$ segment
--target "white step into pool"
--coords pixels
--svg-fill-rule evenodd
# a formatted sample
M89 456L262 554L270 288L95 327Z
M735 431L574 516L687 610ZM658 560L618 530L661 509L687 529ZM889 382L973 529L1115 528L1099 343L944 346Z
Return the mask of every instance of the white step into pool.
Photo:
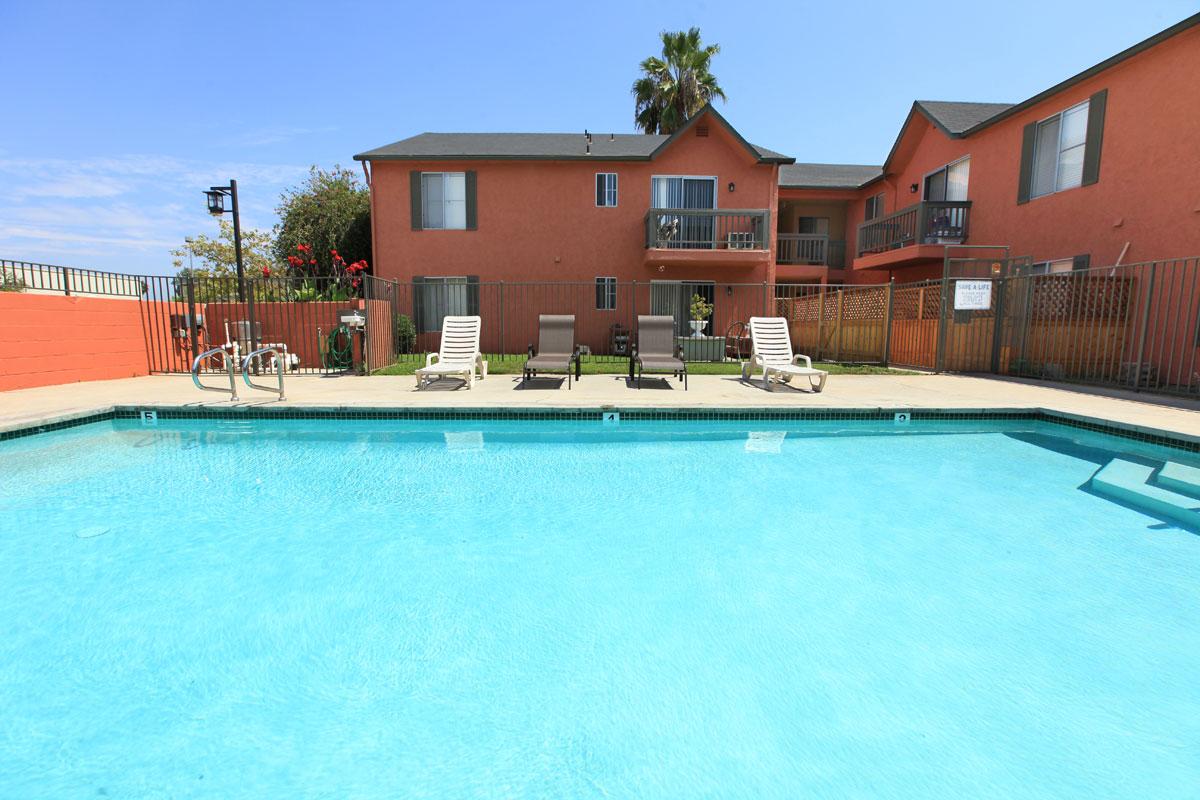
M1200 470L1185 465L1168 462L1160 467L1118 459L1113 459L1096 473L1091 480L1092 487L1100 494L1135 507L1151 515L1177 523L1192 530L1200 531L1200 476Z

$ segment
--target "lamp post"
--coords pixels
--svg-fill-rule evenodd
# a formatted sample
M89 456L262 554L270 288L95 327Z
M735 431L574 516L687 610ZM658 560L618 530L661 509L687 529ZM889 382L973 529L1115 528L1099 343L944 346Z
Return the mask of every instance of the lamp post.
M245 301L245 280L240 235L240 223L237 188L237 180L231 179L228 186L215 186L206 191L207 204L210 215L220 218L227 210L232 212L238 295L239 302ZM231 209L225 209L225 199L228 195L231 199Z

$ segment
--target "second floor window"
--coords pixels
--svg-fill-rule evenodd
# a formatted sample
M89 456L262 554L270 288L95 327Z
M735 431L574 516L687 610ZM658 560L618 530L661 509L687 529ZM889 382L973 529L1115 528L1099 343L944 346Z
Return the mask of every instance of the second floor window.
M467 228L466 174L461 172L449 172L445 173L421 173L421 226L426 229L443 229L462 230Z
M618 203L618 181L616 173L596 173L595 198L597 207L616 207Z
M1089 102L1086 101L1038 123L1034 151L1031 196L1036 197L1080 186L1082 182L1084 155L1086 142Z
M884 215L884 194L880 193L866 199L865 221L869 221Z
M924 197L925 201L946 202L966 201L968 197L968 188L970 161L969 156L952 163L926 176L924 188Z

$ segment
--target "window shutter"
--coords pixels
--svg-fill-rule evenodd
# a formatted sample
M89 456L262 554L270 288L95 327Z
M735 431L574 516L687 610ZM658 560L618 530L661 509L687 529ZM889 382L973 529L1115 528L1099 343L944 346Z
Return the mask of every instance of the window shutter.
M1074 271L1090 269L1090 254L1081 254L1073 257L1072 262L1072 270Z
M1087 127L1081 185L1089 185L1098 182L1104 122L1106 107L1107 90L1105 89L1092 95L1089 100Z
M1022 137L1022 144L1019 173L1018 204L1023 204L1029 201L1032 178L1034 146L1037 132L1037 122L1031 122L1024 127Z
M412 320L418 333L422 333L426 332L423 317L423 290L425 279L423 276L413 276L411 280L412 286L411 292Z
M410 194L411 216L411 226L412 230L422 230L422 196L421 173L418 169L410 171Z
M476 198L477 188L477 172L468 169L465 173L466 215L466 230L477 230L477 202Z
M467 276L467 313L472 316L480 314L480 281L479 276Z

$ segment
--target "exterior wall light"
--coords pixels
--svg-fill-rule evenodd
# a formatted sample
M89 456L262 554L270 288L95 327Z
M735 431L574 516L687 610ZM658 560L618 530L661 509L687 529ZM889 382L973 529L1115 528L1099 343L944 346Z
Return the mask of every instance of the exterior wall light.
M735 191L735 182L731 181L728 184L728 191L731 193Z
M920 186L916 183L912 183L910 186L909 191L914 194L918 192Z

